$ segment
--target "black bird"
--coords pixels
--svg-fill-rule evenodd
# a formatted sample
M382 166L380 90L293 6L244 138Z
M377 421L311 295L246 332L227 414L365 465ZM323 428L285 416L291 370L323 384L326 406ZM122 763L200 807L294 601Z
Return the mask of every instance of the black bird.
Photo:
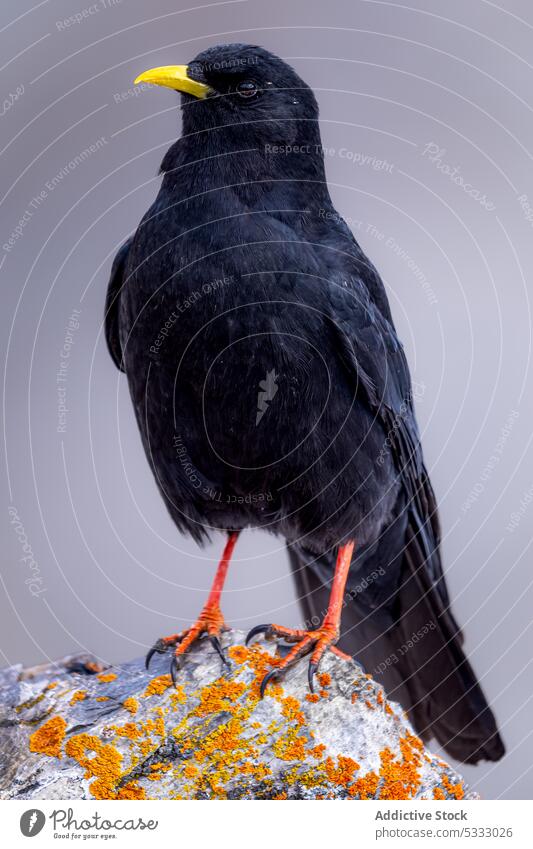
M452 615L439 555L439 528L435 498L422 457L408 367L380 277L333 206L327 187L315 95L289 65L260 47L229 43L206 50L187 66L166 66L145 72L135 80L166 86L181 92L183 134L164 155L160 193L131 238L120 249L114 261L107 296L105 325L108 345L116 365L126 373L143 444L163 498L177 527L201 543L216 529L229 535L208 602L191 629L158 640L149 654L171 650L173 678L180 658L197 638L206 634L224 659L219 638L225 626L219 601L231 554L241 529L258 526L285 538L307 623L300 630L265 624L251 630L292 644L289 653L262 681L262 690L301 656L310 655L309 682L326 650L346 656L335 644L363 662L407 708L419 733L426 739L434 736L453 757L468 762L499 759L505 751L493 716L462 648L462 635Z

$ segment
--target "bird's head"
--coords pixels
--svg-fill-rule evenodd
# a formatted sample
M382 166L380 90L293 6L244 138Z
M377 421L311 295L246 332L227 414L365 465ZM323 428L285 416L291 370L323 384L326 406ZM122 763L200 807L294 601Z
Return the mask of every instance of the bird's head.
M249 142L267 147L274 145L295 146L306 143L320 144L318 129L318 106L312 90L287 63L261 47L242 44L225 44L212 47L202 52L187 65L173 65L154 68L139 75L134 83L149 83L164 86L181 92L183 112L183 136L220 134L221 129L226 141Z

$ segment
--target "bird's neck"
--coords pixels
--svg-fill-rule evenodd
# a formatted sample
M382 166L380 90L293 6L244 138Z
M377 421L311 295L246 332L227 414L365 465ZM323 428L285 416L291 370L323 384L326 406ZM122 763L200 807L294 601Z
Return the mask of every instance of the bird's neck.
M247 205L270 204L281 194L285 202L293 202L301 206L321 204L327 205L329 198L319 131L315 123L311 122L298 137L289 143L278 141L267 143L252 134L243 137L242 128L228 128L184 136L171 147L164 158L161 169L165 176L166 188L182 196L186 192L191 195L227 186Z

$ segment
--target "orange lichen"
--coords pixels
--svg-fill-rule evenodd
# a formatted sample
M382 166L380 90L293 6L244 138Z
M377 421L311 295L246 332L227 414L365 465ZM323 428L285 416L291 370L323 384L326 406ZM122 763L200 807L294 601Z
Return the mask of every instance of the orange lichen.
M109 697L105 696L100 696L95 698L96 701L101 702L109 700Z
M141 729L145 735L148 735L154 733L160 736L165 736L165 728L163 711L161 707L158 707L153 713L153 718L148 719L143 723L141 725Z
M309 750L309 754L314 758L321 759L327 747L323 744L318 744Z
M448 777L444 774L442 777L442 783L444 787L453 798L460 800L464 798L464 788L461 782L455 783L457 784L452 784Z
M283 698L281 702L282 706L282 715L290 721L295 721L298 725L302 725L306 724L305 716L301 709L300 703L295 697L289 696L290 697Z
M320 692L320 697L324 699L329 697L329 694L327 690L326 689L322 689Z
M138 710L138 701L132 697L127 697L123 703L123 706L130 714L135 715Z
M229 710L235 713L228 721L219 726L205 737L198 739L192 752L196 764L200 768L193 787L189 790L193 797L197 790L207 791L212 798L226 798L226 792L224 786L232 777L244 774L257 775L261 780L269 770L264 764L256 764L257 751L252 741L245 734L245 721L251 707L238 703ZM190 736L190 729L185 730L184 750L191 750L193 742ZM182 738L177 734L178 745ZM189 775L191 770L187 768Z
M419 739L408 732L399 740L400 756L396 756L388 747L380 752L380 768L378 774L372 771L352 781L358 767L352 760L339 757L337 768L331 758L327 759L324 766L327 776L331 783L340 784L347 787L349 795L360 799L403 800L414 798L420 785L419 769L422 759L423 745Z
M186 703L187 697L184 686L180 684L170 695L170 701L173 709L176 709L178 705L182 705Z
M103 683L108 683L115 680L118 676L114 673L102 673L97 675L98 680Z
M306 701L313 703L317 703L320 699L319 695L315 693L311 694L312 693L308 693L305 697Z
M120 737L125 737L129 739L134 740L141 736L142 732L138 727L138 726L131 722L128 722L121 726L111 726L111 729Z
M198 792L209 793L211 798L227 798L225 786L231 778L239 776L252 776L258 781L264 781L272 772L265 763L257 763L259 752L256 745L267 743L267 732L250 737L248 732L254 723L249 722L252 712L259 700L257 679L265 669L270 656L256 648L248 649L241 647L242 651L238 652L230 650L233 661L249 664L256 674L253 684L220 678L191 694L196 704L172 732L183 754L194 759L183 767L182 776L191 783L186 785L184 798L194 798ZM229 714L229 718L206 735L211 716L222 713ZM282 688L278 686L269 688L269 695L279 699ZM289 702L285 709L289 713L300 705ZM195 721L191 729L190 717L198 717L205 721L200 724ZM260 722L255 724L259 730L263 727ZM274 729L270 729L268 733L274 733Z
M322 673L317 676L320 686L324 689L330 686L331 684L331 675L328 673Z
M159 780L163 778L163 774L171 769L171 763L158 762L150 765L150 769L152 774L148 776L148 780L154 781Z
M394 715L394 713L392 709L388 703L385 703L385 713L388 715Z
M232 717L229 721L220 725L204 739L194 753L195 760L201 763L209 759L219 763L224 762L229 763L228 759L221 755L234 754L238 751L242 751L247 749L249 744L242 740L240 736L243 729L241 722L236 718Z
M358 699L360 695L356 692L353 692L351 697L351 701L353 705Z
M254 645L249 648L241 646L236 646L230 647L229 652L230 657L236 662L240 664L246 663L256 674L256 678L252 689L258 696L260 684L265 674L273 667L279 666L282 661L282 657L274 656L267 652L259 645ZM269 684L268 695L280 695L282 691L282 687L278 685Z
M410 761L401 760L397 759L390 749L386 748L380 753L381 763L380 776L386 779L380 794L380 799L395 800L402 800L411 798L416 791L419 783L419 774L415 764Z
M413 798L420 784L420 776L419 769L422 759L423 745L419 738L407 732L405 736L399 739L401 758L397 758L387 747L381 753L381 762L380 775L385 781L380 793L380 800L400 800Z
M273 752L280 760L291 761L301 761L305 760L306 754L306 738L299 736L292 738L289 734L274 743L273 748Z
M75 692L74 692L70 700L70 705L73 705L80 701L83 701L87 696L87 692L83 690L79 690Z
M65 736L66 728L66 722L63 717L58 715L53 717L46 722L30 736L29 747L32 752L60 758L62 757L61 748Z
M370 772L364 776L358 779L348 788L349 795L353 797L357 797L362 800L372 799L376 798L376 794L380 779L378 775L374 772Z
M98 737L84 733L70 738L67 742L65 748L66 754L78 762L85 770L85 778L93 777L97 779L91 783L90 790L95 799L114 799L118 798L116 786L121 776L122 755L113 746L103 744ZM121 789L123 794L128 792L127 786ZM123 795L119 798L139 798ZM89 756L87 753L94 753Z
M58 686L58 682L54 681L56 682L49 682L45 688L45 691L56 688Z
M203 716L221 711L227 711L229 707L240 699L246 689L246 684L242 682L231 681L224 678L219 678L213 682L210 686L203 688L200 694L200 701L197 707L192 711L192 715Z
M121 800L144 800L146 797L144 789L138 786L137 782L130 782L121 788L120 788L116 796L116 799Z
M443 790L439 787L435 787L433 790L433 799L438 800L444 800L447 798L446 795Z
M247 662L249 658L250 652L246 646L236 645L229 648L228 653L231 658L235 663L240 664Z
M323 767L329 782L346 788L353 780L355 774L360 768L359 764L349 757L338 755L336 765L332 757L328 757L324 763Z
M153 745L150 740L139 740L136 744L141 757L145 757L151 753L153 749Z
M384 701L383 691L379 690L377 694L376 699L378 705L383 705Z
M145 698L155 695L162 695L172 684L172 680L170 674L165 674L151 680L147 686L143 694Z
M258 780L262 780L272 773L270 769L266 764L258 764L250 762L245 762L240 766L239 771L242 775L249 775Z

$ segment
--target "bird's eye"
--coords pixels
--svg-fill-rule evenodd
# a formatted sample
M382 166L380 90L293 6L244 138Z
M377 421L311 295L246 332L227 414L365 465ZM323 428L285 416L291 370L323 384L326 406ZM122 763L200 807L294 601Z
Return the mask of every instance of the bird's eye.
M254 81L250 80L245 80L240 82L239 82L236 88L237 93L243 98L248 99L255 97L258 93L258 86Z

